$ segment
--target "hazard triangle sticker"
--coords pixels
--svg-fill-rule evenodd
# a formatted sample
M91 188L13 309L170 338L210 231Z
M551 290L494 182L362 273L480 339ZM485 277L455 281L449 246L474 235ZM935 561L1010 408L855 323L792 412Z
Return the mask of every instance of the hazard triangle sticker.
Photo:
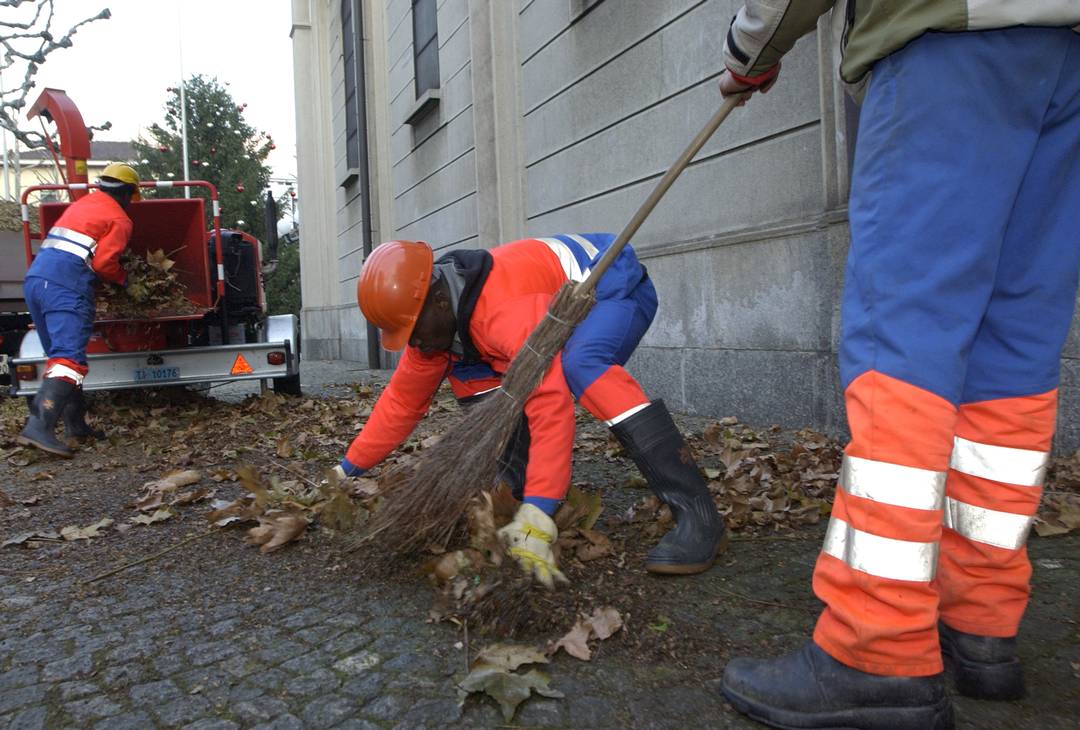
M231 369L230 373L233 375L250 374L254 372L253 369L242 354L238 354Z

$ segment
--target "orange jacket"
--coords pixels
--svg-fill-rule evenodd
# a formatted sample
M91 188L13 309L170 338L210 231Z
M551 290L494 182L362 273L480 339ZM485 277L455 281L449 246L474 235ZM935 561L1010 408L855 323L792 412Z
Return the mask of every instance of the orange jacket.
M482 361L499 374L504 373L522 345L547 312L552 297L568 278L559 260L546 244L531 238L492 248L493 264L470 320L469 333ZM361 433L352 442L345 458L353 465L367 470L381 461L410 434L428 409L435 392L453 364L449 352L426 355L415 348L408 347ZM537 388L524 404L531 438L524 496L562 499L569 486L575 419L573 400L562 371L561 358L557 356ZM454 383L457 396L469 394L461 383Z
M108 194L98 192L87 195L68 206L47 233L42 249L35 258L26 276L38 276L92 297L95 276L120 285L125 283L126 275L120 263L120 256L128 244L133 228L132 222L122 207ZM94 252L87 265L85 258L72 252L89 248ZM62 242L70 251L46 247L53 242Z

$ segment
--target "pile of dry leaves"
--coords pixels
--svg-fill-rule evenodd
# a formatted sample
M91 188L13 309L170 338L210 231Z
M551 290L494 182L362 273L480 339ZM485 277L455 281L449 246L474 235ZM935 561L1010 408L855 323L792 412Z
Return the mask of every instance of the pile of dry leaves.
M105 319L131 319L192 314L199 310L185 295L185 288L174 271L175 262L161 249L141 255L126 250L121 257L121 263L127 275L127 287L103 284L96 300L98 318Z
M745 531L752 534L814 525L829 515L843 454L839 443L809 429L797 432L789 444L770 443L768 434L740 424L733 417L711 423L701 434L691 434L690 441L701 463L719 462L720 466L703 468L711 494L729 529ZM651 494L635 507L630 517L631 522L641 523L646 534L653 537L661 535L674 525L670 510ZM780 429L773 429L772 435L780 433Z

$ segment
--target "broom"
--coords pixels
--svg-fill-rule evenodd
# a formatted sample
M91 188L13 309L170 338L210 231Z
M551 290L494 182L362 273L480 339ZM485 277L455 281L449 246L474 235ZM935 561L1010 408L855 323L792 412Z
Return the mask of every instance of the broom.
M512 361L503 378L501 388L468 410L460 426L448 432L436 443L423 451L416 465L396 467L387 474L386 481L397 485L390 490L368 525L368 529L354 548L378 537L381 544L393 552L417 551L433 545L444 547L453 536L472 499L481 491L492 488L497 479L498 461L520 419L526 399L537 388L557 353L561 350L577 325L585 318L595 302L595 286L625 246L695 155L742 99L742 94L729 97L674 163L582 283L567 282L557 292L547 312Z

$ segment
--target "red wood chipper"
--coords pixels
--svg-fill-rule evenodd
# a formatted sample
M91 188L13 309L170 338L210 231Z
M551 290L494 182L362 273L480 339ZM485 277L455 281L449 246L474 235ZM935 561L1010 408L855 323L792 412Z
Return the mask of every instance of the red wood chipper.
M199 197L157 197L132 203L127 211L134 225L129 249L135 256L162 249L175 262L172 270L191 305L185 313L147 312L142 316L98 315L88 350L89 372L83 384L87 391L254 380L270 382L276 392L299 393L299 322L294 314L267 316L259 241L245 232L221 229L217 190L209 181L153 181L140 183L146 188L181 190L184 186L208 190L213 226L206 231L206 201ZM32 106L28 116L40 115L56 123L68 184L32 186L24 191L21 202L24 251L28 267L46 234L70 202L41 202L36 230L30 221L28 199L45 191L65 191L72 202L97 187L87 180L86 160L89 156L89 137L80 113L63 91L46 89ZM23 338L16 357L9 361L12 395L33 395L39 388L46 358L36 332L31 328Z

